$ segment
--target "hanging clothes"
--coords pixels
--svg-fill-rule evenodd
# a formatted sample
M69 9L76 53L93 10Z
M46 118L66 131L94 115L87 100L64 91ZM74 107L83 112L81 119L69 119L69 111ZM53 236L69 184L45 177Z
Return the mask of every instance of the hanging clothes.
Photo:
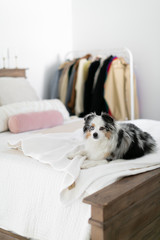
M89 64L90 66L91 61L90 61L86 59L81 59L79 63L79 65L76 84L75 88L76 90L75 108L75 112L78 117L84 110L83 102L84 96L84 87L86 80L88 76Z
M75 62L70 68L70 74L68 84L66 97L65 104L66 107L70 113L71 115L70 109L68 107L68 103L71 99L73 84L74 78L76 70L75 67Z
M123 58L119 58L114 60L111 64L110 69L105 82L104 91L104 98L108 105L110 109L112 116L117 120L125 120L130 119L130 114L131 110L130 105L130 70L129 65L125 62ZM136 88L135 77L134 79L134 92L135 112L135 118L139 118L138 109L138 101L137 97Z
M93 85L93 90L95 88L98 78L99 74L105 60L106 59L101 58L100 60L100 64L97 70L96 71L94 78Z
M83 57L77 60L75 64L75 72L73 82L72 92L70 101L67 103L67 105L73 115L75 112L75 103L76 93L75 89L77 78L77 74L78 70L79 62L81 59L87 59L91 57L91 54L88 54Z
M69 77L70 68L73 64L75 61L74 59L73 61L69 61L64 64L64 67L62 64L63 70L63 71L60 77L59 84L59 92L60 100L65 104L67 92Z
M75 114L80 117L83 117L91 112L94 112L99 115L103 112L107 112L114 118L117 120L127 120L131 118L130 95L130 66L121 58L110 56L106 59L98 57L91 58L91 54L88 54L83 57L69 61L64 62L59 68L56 75L54 84L51 86L55 89L51 89L52 97L55 98L59 97L60 99L65 105L71 115ZM135 114L135 118L139 118L138 107L138 102L136 88L136 82L134 77L134 94Z
M111 56L109 57L103 61L103 64L101 68L100 69L97 80L95 87L93 91L92 103L91 108L91 112L94 112L99 115L102 113L100 112L108 112L108 106L107 106L103 96L104 92L104 84L106 77L107 72L107 68L108 64L112 61L113 57L114 56Z
M93 85L95 74L100 64L100 59L96 59L98 60L93 61L90 66L89 69L88 76L85 83L84 90L84 100L83 98L84 112L79 116L83 116L82 117L91 112L92 97L92 93Z

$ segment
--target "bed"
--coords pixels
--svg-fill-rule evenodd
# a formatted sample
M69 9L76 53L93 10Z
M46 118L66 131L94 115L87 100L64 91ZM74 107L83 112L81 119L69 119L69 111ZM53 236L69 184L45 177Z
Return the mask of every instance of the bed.
M64 124L51 128L15 134L7 130L0 134L0 239L7 240L17 239L22 240L28 239L47 240L55 239L56 240L76 240L102 240L152 239L156 240L160 239L160 153L158 149L153 158L150 154L144 158L149 162L151 158L155 163L143 169L130 167L130 172L127 171L122 174L108 180L107 176L102 174L103 170L109 168L106 166L97 166L93 169L84 169L79 171L75 183L76 184L66 185L60 193L61 186L68 181L68 175L64 176L66 172L58 170L55 164L51 165L48 156L45 153L41 159L36 152L27 154L24 150L25 143L33 139L31 146L37 145L37 139L44 140L44 144L47 139L63 139L69 142L70 137L73 137L74 142L78 141L80 136L83 124L83 119L75 118L69 118L64 121ZM153 134L158 143L158 148L160 147L160 136L159 138L160 125L160 121L144 120L135 120L134 123ZM10 112L15 111L13 103L5 112L4 117ZM121 166L125 167L126 162L118 161L115 166ZM42 111L43 105L39 101L34 99ZM99 174L97 180L93 173ZM83 159L77 159L79 165ZM58 200L60 196L63 201ZM2 111L6 107L1 107ZM16 145L21 141L21 145ZM19 105L24 106L21 102ZM87 181L91 178L91 182ZM79 187L79 191L75 190ZM61 109L58 104L58 109Z

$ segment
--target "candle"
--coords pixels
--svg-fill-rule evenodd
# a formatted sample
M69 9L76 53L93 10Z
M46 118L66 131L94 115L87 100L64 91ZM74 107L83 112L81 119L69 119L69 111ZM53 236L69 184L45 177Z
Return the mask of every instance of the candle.
M10 68L10 57L9 48L7 48L7 58L8 64L8 68Z
M17 62L18 56L15 56L15 68L18 68L18 60Z
M3 49L2 52L2 60L3 68L5 68L5 61L6 57L5 59L5 53Z
M15 52L15 68L18 68L18 52L16 47Z
M5 57L3 57L3 68L5 68Z

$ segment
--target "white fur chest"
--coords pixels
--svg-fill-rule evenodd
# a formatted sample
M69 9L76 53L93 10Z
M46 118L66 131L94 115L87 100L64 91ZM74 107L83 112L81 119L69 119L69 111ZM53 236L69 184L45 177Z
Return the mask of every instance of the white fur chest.
M102 140L95 140L91 138L87 139L86 138L85 149L85 150L89 159L94 161L97 160L97 161L99 160L106 159L110 154L110 153L112 150L113 144L112 146L111 141L106 140L108 139Z

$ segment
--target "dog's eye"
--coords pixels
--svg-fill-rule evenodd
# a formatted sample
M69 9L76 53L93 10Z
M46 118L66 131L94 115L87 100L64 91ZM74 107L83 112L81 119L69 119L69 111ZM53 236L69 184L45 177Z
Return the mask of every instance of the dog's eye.
M100 127L99 130L102 131L106 128L103 127Z
M90 126L90 130L94 130L94 126Z

